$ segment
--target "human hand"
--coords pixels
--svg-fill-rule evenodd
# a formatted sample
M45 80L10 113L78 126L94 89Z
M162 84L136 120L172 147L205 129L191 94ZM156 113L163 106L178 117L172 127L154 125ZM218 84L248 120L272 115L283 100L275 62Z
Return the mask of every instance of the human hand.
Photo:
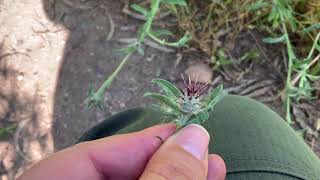
M18 180L74 180L131 180L135 179L150 180L185 180L189 179L200 180L222 180L225 178L226 170L224 162L218 155L208 155L209 134L203 128L197 125L190 125L182 129L176 134L174 125L169 124L155 126L135 133L116 135L93 141L81 143L65 150L61 151L38 163L24 173Z

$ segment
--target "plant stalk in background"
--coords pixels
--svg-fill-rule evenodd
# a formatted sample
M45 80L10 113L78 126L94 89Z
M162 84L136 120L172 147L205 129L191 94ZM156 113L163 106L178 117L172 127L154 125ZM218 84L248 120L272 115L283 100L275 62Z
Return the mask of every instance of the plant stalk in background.
M137 41L129 45L125 48L118 50L126 55L124 57L119 65L112 74L108 77L97 91L92 86L89 88L88 95L87 99L85 100L86 110L96 106L103 110L104 109L103 100L104 95L107 90L118 74L133 54L137 52L142 55L144 54L144 50L143 45L145 38L149 37L160 44L163 45L175 47L179 47L186 46L186 44L192 37L187 33L179 40L175 42L168 42L164 39L161 39L161 36L168 35L172 35L171 31L165 30L152 31L152 27L153 21L159 10L160 4L163 3L173 5L187 6L185 0L151 0L150 9L149 11L139 5L135 4L131 6L134 10L144 15L147 19L146 21L140 30Z
M282 37L274 38L268 38L264 39L264 42L273 44L278 43L285 43L287 49L288 61L288 66L286 82L284 93L284 102L286 113L286 119L288 123L292 124L291 113L291 101L294 100L298 101L301 99L312 99L312 92L315 88L311 86L311 82L319 79L319 76L315 76L310 73L310 67L317 62L319 58L313 58L316 49L320 53L320 48L319 43L320 33L318 33L315 39L312 47L309 53L307 58L301 59L297 58L296 54L295 54L293 45L290 40L287 25L289 24L294 31L296 25L294 24L298 21L292 16L292 11L288 2L281 0L273 0L273 6L272 11L269 16L269 20L276 24L280 24L281 29L283 33ZM304 33L308 33L318 28L318 25L315 25L303 30ZM293 72L297 72L296 77L292 80ZM298 83L298 85L295 84Z

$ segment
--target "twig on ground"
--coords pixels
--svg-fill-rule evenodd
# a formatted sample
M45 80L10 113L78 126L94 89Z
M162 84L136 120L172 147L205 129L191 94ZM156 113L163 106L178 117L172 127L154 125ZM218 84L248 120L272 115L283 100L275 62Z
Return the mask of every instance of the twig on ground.
M218 76L215 78L214 79L210 84L209 82L209 85L214 87L218 84L222 82L222 76L218 75L220 76Z
M249 80L243 80L240 85L231 87L225 89L226 92L230 93L234 93L238 94L240 90L248 86L249 86L257 81L257 79L251 79Z
M267 94L267 92L268 92L270 91L272 87L268 86L267 87L263 87L259 89L255 90L252 92L246 95L247 96L253 98L257 98Z
M114 34L115 30L115 24L110 14L108 14L108 16L110 28L109 32L107 36L107 41L110 41L112 38Z
M260 81L248 87L239 93L240 95L244 95L248 94L253 91L257 89L267 87L273 84L275 82L272 80L262 80L264 81Z
M177 53L176 56L175 64L174 67L176 68L180 63L183 58L183 55L181 53Z
M15 55L23 55L29 58L31 58L29 54L21 52L14 52L10 53L0 54L0 60L7 57Z
M129 8L128 4L126 4L122 10L123 13L131 17L139 20L145 21L148 19L143 15L138 13L132 12Z
M259 98L259 101L265 103L275 102L279 97L280 96L273 96L269 97L263 97Z
M144 44L150 47L158 50L163 52L170 53L171 53L175 52L175 50L170 48L164 47L166 46L159 45L159 44L148 39L145 39L144 42ZM117 40L119 41L117 42L129 44L136 42L137 42L137 38L122 38Z
M306 129L307 133L310 134L315 137L318 137L318 132L311 128L309 126L306 122L305 119L306 118L305 115L302 110L297 107L296 104L292 103L293 115L295 116L295 120L299 125L302 129Z
M20 146L19 139L20 141L21 133L24 128L29 122L29 120L22 120L18 125L16 131L14 135L14 146L16 151L24 160L28 161L32 161L23 151Z
M93 8L93 7L87 5L81 4L78 2L78 3L74 1L70 0L62 0L62 2L66 5L75 9L86 10Z

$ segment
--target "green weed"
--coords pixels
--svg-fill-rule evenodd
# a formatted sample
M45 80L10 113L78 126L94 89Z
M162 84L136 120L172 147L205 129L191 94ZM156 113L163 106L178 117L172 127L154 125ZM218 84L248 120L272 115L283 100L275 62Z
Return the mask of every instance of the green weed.
M319 79L320 65L318 61L320 57L318 56L320 48L319 42L320 16L320 2L317 0L205 0L203 1L189 0L187 7L168 7L178 19L179 27L183 30L189 31L192 36L192 43L212 58L213 68L231 64L233 62L227 54L228 48L224 48L219 40L222 36L225 40L224 43L233 42L234 38L244 30L256 29L267 32L272 36L277 38L265 38L264 42L273 44L282 43L286 46L288 63L287 76L284 89L281 93L284 103L286 111L286 119L291 124L291 100L299 101L302 99L313 99L313 90L314 92L313 82Z
M137 41L118 51L123 53L125 55L121 62L112 74L108 77L97 91L91 85L88 92L88 97L85 101L86 109L89 109L96 106L103 110L104 109L103 98L106 91L114 80L123 67L133 54L138 53L141 55L144 55L144 40L149 37L156 42L162 45L174 47L179 47L186 46L186 44L191 38L187 31L184 36L179 40L175 42L169 42L164 38L160 38L163 36L173 35L170 31L166 30L158 30L154 31L152 28L153 21L159 10L161 4L165 4L175 6L186 6L186 0L151 0L150 9L148 10L144 8L137 4L132 4L131 8L145 16L147 19L143 26L140 28L140 32L138 35Z
M12 125L5 127L0 128L0 139L4 138L5 137L6 137L14 132L16 128L16 127L15 123L14 125Z
M292 30L296 30L296 25L297 19L293 15L292 10L288 1L280 0L274 0L273 3L272 12L269 16L268 19L281 29L283 33L280 37L274 38L267 38L263 40L267 43L285 43L287 49L288 61L288 65L286 85L283 96L286 113L286 118L289 123L292 123L291 116L291 103L292 99L298 101L302 99L313 99L312 91L315 89L312 85L312 81L319 79L319 76L315 76L310 73L310 68L313 64L317 62L319 58L317 55L315 58L315 52L316 50L320 52L319 43L320 33L318 33L308 54L307 58L298 58L294 50L294 46L290 39L290 36L288 32L288 25ZM303 30L303 33L309 33L319 27L314 25L310 27ZM296 72L296 75L293 79L293 73Z

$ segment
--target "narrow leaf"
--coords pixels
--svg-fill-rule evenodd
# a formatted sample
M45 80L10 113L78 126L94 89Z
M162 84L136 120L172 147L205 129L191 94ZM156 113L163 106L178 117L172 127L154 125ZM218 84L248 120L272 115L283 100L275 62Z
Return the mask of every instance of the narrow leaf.
M132 3L131 8L140 13L147 17L148 15L148 11L144 8L141 6L137 4L133 4Z
M15 125L11 125L7 127L0 128L0 138L2 138L6 136L11 134L16 130L17 126L14 124Z
M182 94L181 91L174 85L170 82L166 80L158 78L157 79L153 79L152 82L157 84L158 85L165 91L166 95L178 98L183 95Z
M315 30L320 29L320 23L316 23L318 24L315 24L303 30L304 33L307 33Z
M177 115L173 109L169 107L160 106L155 104L152 104L151 107L153 109L160 112L161 113L165 115L170 116L176 117Z
M205 107L205 108L207 111L211 111L216 104L227 94L223 92L223 85L219 85L218 87L214 89L212 93L210 95L208 99L208 100L207 104L208 103Z
M162 0L163 3L171 4L174 5L187 6L187 4L185 0Z
M188 124L201 124L209 119L209 113L206 111L201 111L192 115L190 121L189 120Z
M151 98L157 100L162 104L171 108L177 111L181 111L178 104L177 103L166 96L160 94L154 93L147 93L143 96L146 97Z
M261 0L257 1L258 2L252 4L248 6L247 5L247 10L251 11L255 11L259 10L268 6L268 3L262 0Z
M223 92L223 84L221 84L217 86L209 95L209 101L212 101L213 100Z
M315 48L319 53L320 51L320 45L318 43L315 47Z
M271 44L274 44L279 43L285 41L286 37L284 34L283 36L276 38L267 38L263 39L263 42Z
M177 47L179 47L188 46L185 44L188 44L186 43L192 39L192 36L190 34L186 33L177 43Z
M167 30L157 30L159 31L151 32L152 35L158 38L161 36L165 35L168 36L173 36L174 35L171 31Z

